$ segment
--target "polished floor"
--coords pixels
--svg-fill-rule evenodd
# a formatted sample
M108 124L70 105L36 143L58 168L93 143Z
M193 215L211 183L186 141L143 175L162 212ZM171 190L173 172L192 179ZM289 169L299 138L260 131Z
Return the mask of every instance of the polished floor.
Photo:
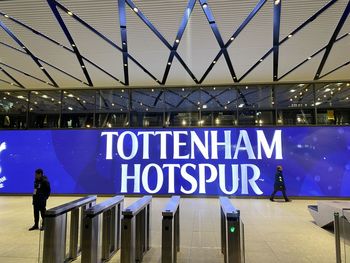
M273 202L263 199L231 199L232 203L240 210L245 229L246 263L273 263L277 262L290 263L314 262L321 263L335 262L335 255L334 234L315 225L307 209L307 205L316 204L316 200L295 200L291 203ZM194 263L198 262L209 263L224 262L220 249L220 233L219 200L214 198L181 198L180 219L181 250L178 255L178 263ZM33 223L31 197L23 196L16 197L8 196L0 196L0 262L6 263L19 262L27 263L41 262L39 249L40 237L40 231L27 231ZM160 263L161 223L161 211L169 198L153 198L152 205L151 239L152 249L145 255L144 262ZM50 197L47 208L53 207L78 198L79 197ZM114 255L110 262L120 262L120 256L119 252ZM132 203L137 198L125 198L125 207ZM106 197L99 197L98 202L107 199ZM76 262L80 262L79 258Z

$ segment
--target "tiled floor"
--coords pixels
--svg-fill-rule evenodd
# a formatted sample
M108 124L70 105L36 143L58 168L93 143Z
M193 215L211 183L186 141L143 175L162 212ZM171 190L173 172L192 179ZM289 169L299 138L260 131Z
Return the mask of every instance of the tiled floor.
M245 227L246 263L272 263L277 262L290 263L309 262L326 263L335 262L334 237L332 233L318 227L312 222L312 218L308 212L307 205L316 203L316 201L296 200L290 203L272 202L262 199L231 199L232 203L241 210L241 214ZM209 263L224 262L220 249L220 241L219 200L214 198L181 198L180 216L181 226L180 234L181 238L181 250L178 256L178 263L194 263L198 262ZM20 262L27 263L38 262L39 249L39 231L27 231L32 224L32 214L31 197L18 197L0 196L0 263ZM161 223L161 211L169 198L153 198L152 205L152 231L151 250L145 255L144 262L160 263ZM48 208L73 200L79 197L51 197L48 202ZM133 202L136 198L125 198L125 207ZM110 262L120 262L118 251ZM98 202L108 198L98 198ZM80 262L79 258L76 262Z

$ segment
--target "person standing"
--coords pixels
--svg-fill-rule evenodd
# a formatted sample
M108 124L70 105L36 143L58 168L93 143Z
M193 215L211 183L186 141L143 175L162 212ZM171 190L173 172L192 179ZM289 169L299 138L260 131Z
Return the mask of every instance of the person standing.
M48 198L49 198L51 191L50 184L47 177L44 174L42 169L37 169L35 172L34 190L33 195L33 200L32 205L33 203L34 217L34 225L28 230L30 231L34 230L39 229L39 212L40 212L42 220L42 225L40 229L41 230L43 230L44 219L46 208L46 203Z
M287 196L286 193L286 189L282 172L283 169L282 166L277 166L277 170L275 175L274 190L270 197L270 201L274 201L274 197L277 192L280 191L281 191L286 202L290 202L290 200Z

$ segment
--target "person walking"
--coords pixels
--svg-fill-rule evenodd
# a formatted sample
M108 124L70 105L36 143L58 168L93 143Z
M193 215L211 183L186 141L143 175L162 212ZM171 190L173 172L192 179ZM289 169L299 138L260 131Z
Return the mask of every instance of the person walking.
M283 169L282 166L277 166L277 170L275 175L274 190L270 197L270 201L274 201L275 194L279 191L281 191L286 202L290 202L290 200L287 196L286 193L286 189L282 172Z
M40 229L41 230L43 230L44 223L44 219L46 208L46 203L48 198L49 198L51 191L50 184L47 177L44 174L43 170L39 168L35 172L34 190L33 195L33 200L32 205L33 203L34 217L34 225L28 230L30 231L39 229L39 212L40 212L42 220L42 225Z

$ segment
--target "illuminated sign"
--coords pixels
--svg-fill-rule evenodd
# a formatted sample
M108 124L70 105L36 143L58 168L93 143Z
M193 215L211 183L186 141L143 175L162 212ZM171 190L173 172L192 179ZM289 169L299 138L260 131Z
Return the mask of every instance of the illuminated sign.
M282 165L288 196L328 196L343 197L350 196L350 190L347 186L350 182L350 163L348 158L350 149L350 127L279 127L277 128L198 128L176 129L123 129L7 131L0 131L0 141L5 143L6 151L1 152L0 193L32 193L35 168L43 168L50 181L53 193L66 194L149 194L156 195L169 194L192 195L243 195L247 196L270 195L273 189L275 171L277 165Z

